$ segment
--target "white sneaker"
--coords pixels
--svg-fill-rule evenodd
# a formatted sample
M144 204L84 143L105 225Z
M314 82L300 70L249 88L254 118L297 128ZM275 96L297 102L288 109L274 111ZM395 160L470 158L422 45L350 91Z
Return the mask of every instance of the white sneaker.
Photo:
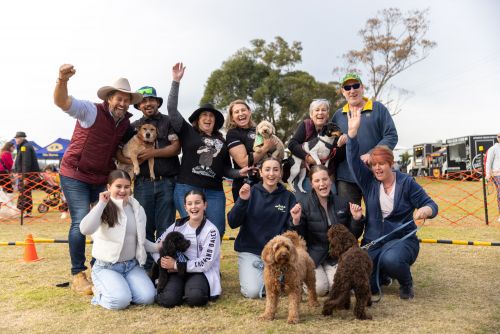
M66 219L67 218L67 214L68 213L64 212L62 213L60 218L62 219Z
M500 222L500 215L497 220L497 222Z

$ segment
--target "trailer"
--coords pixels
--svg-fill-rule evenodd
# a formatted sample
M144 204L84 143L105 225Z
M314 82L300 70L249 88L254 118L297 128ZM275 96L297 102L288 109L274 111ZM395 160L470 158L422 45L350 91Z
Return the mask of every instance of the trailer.
M481 164L481 151L485 154L488 149L496 143L496 135L474 135L448 139L446 141L446 160L447 166L443 173L458 172L467 172L471 175L480 174L482 173Z
M442 143L426 143L413 145L413 158L411 170L411 174L414 176L425 176L432 175L430 172L430 164L431 160L430 157L432 153L438 150L442 147Z

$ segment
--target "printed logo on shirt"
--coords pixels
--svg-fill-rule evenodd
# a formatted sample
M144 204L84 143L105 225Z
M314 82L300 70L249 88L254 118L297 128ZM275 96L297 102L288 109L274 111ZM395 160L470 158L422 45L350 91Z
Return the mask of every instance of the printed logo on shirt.
M223 142L221 140L207 137L202 137L203 145L198 148L197 153L199 156L199 165L192 168L192 172L195 174L206 176L214 178L216 174L211 168L214 158L220 153L223 146Z
M249 132L248 134L248 138L252 139L250 140L255 140L255 136L256 136L255 132Z
M275 206L276 209L281 212L287 212L285 211L286 207L285 205L281 205L279 204Z

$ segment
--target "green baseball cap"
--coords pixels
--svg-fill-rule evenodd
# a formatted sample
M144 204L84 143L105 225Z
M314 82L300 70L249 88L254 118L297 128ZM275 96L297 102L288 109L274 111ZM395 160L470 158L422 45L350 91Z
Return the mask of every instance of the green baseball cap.
M345 83L346 82L350 80L355 80L362 84L362 81L360 77L357 73L352 72L348 72L341 80L341 85L342 87Z

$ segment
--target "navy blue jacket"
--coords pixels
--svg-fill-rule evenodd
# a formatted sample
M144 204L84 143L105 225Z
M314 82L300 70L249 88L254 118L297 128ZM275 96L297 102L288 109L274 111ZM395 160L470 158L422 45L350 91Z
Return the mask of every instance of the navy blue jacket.
M263 187L262 182L251 187L251 194L249 200L242 200L240 197L227 215L229 226L234 229L240 227L238 235L235 241L234 249L238 252L248 252L260 256L264 247L269 240L289 229L291 222L290 210L296 203L295 196L290 192L280 183L274 191L270 193Z
M412 215L414 210L424 206L428 206L432 208L432 218L436 216L438 212L438 207L435 202L431 199L420 185L409 175L396 171L396 179L393 211L383 220L379 199L380 193L380 183L375 177L369 167L364 164L359 157L359 146L357 137L354 138L349 138L347 144L347 159L350 169L363 193L366 206L366 222L364 236L362 244L368 243L392 231L403 224L413 219ZM381 245L393 239L401 238L416 228L416 224L413 221L401 230L384 239Z
M361 112L361 125L358 131L359 149L359 154L363 155L378 145L385 145L392 149L396 146L398 139L397 131L391 115L384 105L376 101L366 100L366 104ZM331 121L337 124L345 135L348 131L347 118L348 106L347 104L342 108L338 109L333 116ZM345 160L340 162L336 170L336 179L353 183L355 182L354 177L350 172L348 162Z

